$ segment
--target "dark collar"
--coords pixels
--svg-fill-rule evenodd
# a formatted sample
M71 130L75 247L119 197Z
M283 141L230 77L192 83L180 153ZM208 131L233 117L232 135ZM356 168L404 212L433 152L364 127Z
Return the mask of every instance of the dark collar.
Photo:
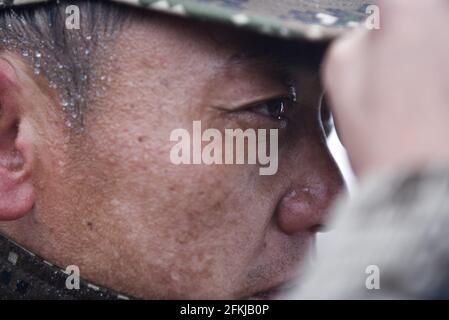
M81 279L80 279L80 289L68 289L66 286L66 280L69 275L62 269L48 262L32 253L0 234L0 299L129 299L128 297L120 294L109 289L105 289Z

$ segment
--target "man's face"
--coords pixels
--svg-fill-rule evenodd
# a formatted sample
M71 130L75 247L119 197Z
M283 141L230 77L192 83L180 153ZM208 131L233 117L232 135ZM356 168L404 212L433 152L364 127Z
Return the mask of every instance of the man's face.
M109 48L112 58L100 72L106 72L110 78L106 89L87 110L85 132L66 139L69 129L46 129L38 147L38 164L33 172L37 197L33 213L20 220L2 224L3 230L31 249L62 266L73 264L80 267L81 276L95 282L135 296L150 298L233 298L269 296L267 292L292 278L322 223L327 206L342 185L341 176L327 149L319 105L321 90L318 72L299 63L280 68L272 55L265 55L267 47L277 56L276 42L230 29L159 16L132 22ZM259 165L175 165L170 160L170 151L175 143L170 141L170 132L181 127L192 132L192 121L201 121L203 129L214 128L224 133L224 129L279 129L279 168L274 176L259 175ZM285 112L280 112L281 105L292 93L292 87L296 90L297 102L285 103ZM33 225L32 232L18 232L24 224Z

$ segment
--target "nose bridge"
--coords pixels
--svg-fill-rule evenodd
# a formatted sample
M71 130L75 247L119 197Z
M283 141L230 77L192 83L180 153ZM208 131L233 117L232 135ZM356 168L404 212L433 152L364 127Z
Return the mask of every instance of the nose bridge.
M344 186L344 181L336 163L326 145L326 141L315 141L315 145L307 147L308 152L306 156L301 157L301 162L299 162L298 156L289 158L293 163L288 164L292 168L296 166L299 168L289 175L291 186L278 203L277 212L278 225L282 231L288 234L292 234L303 231L314 231L319 226L325 223L328 208L337 194ZM307 143L313 143L312 140Z

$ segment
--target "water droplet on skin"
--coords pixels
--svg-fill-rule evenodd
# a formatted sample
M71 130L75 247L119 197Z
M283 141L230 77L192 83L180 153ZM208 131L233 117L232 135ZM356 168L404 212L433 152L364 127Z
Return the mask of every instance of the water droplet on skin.
M66 107L70 104L66 101L64 99L62 102L62 106L65 107Z
M296 88L293 86L291 86L290 89L290 93L292 97L293 102L297 102L297 95Z
M287 127L287 121L285 120L281 120L280 123L280 127L283 129Z
M177 272L174 271L170 273L170 276L173 281L180 281L181 277L180 276Z

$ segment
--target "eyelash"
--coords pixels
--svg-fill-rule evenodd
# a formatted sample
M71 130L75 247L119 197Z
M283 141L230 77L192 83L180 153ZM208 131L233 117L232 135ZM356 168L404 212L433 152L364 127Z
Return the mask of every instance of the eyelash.
M247 108L248 111L254 112L259 114L263 116L271 118L277 121L283 121L287 120L286 115L294 102L294 99L289 96L287 97L279 97L257 103ZM265 109L265 111L262 110Z
M282 121L285 125L289 118L285 116L291 108L293 103L296 102L295 96L285 96L283 97L279 97L257 103L247 108L247 111L255 112L265 117L274 119L276 121ZM328 137L332 131L334 127L332 114L327 106L325 102L321 105L320 112L320 118L326 137ZM270 107L277 103L279 103L278 109L274 110L276 113L271 115ZM262 107L268 110L265 112L261 112Z

